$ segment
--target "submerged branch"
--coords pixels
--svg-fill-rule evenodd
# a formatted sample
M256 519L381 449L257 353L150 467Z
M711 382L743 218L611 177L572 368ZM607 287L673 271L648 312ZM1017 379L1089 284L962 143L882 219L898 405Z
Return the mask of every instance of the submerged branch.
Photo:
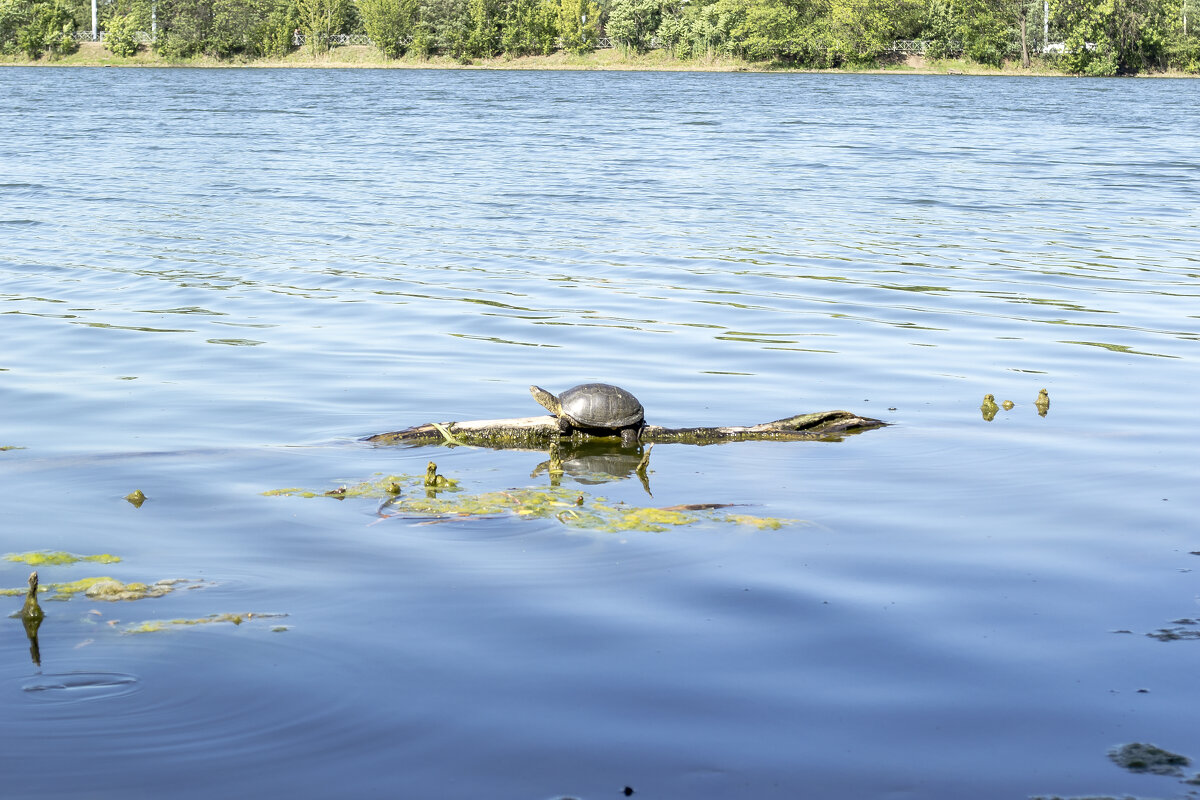
M582 441L620 439L620 436L598 436L577 431L563 437L552 415L532 417L436 423L429 423L397 431L365 437L364 441L385 445L397 444L428 445L455 443L495 448L524 448L544 449L561 438ZM755 441L770 440L793 441L810 440L835 441L847 435L885 426L886 422L856 415L846 411L835 410L798 415L756 425L738 426L670 428L648 424L641 430L640 441L644 443L678 443L700 445L734 441Z

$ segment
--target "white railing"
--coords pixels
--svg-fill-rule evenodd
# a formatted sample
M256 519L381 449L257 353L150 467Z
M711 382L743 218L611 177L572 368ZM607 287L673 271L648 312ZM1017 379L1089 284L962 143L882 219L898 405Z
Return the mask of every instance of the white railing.
M373 44L369 36L365 34L337 34L324 37L330 46L369 45ZM301 47L305 45L307 41L307 36L298 31L293 34L292 40L295 47Z
M70 34L71 38L80 43L95 41L102 42L105 40L107 35L105 31L98 31L94 40L91 31L77 31ZM140 31L133 33L133 38L138 44L149 45L154 41L150 34Z
M929 43L924 40L895 40L888 49L891 52L924 55L927 49Z

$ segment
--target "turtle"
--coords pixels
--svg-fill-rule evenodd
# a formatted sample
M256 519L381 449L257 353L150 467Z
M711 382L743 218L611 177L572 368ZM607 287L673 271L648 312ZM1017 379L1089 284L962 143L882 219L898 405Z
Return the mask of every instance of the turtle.
M534 399L556 417L559 429L564 434L576 429L600 435L619 435L624 446L633 446L637 441L644 423L644 409L635 396L620 387L601 383L589 383L573 387L556 396L537 386L531 386L530 391Z

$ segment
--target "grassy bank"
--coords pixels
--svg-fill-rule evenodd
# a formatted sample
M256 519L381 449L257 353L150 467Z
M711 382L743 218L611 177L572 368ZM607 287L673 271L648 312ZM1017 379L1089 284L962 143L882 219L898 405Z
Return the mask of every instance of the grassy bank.
M730 57L717 57L679 60L660 50L640 55L609 48L582 55L559 52L548 56L478 59L465 63L446 57L388 59L376 48L368 46L337 47L325 54L314 55L302 49L282 58L224 60L203 56L177 61L168 60L145 48L130 58L116 57L99 43L84 42L76 53L64 56L47 56L34 60L21 56L0 56L0 65L76 67L155 67L346 68L447 69L561 70L764 72L814 72L880 74L944 74L1034 76L1063 76L1067 74L1044 62L1036 61L1026 70L1014 62L995 68L962 59L933 60L917 56L898 57L889 62L870 68L847 68L827 70L800 70L770 62L752 62ZM1187 77L1185 73L1151 73L1142 77Z

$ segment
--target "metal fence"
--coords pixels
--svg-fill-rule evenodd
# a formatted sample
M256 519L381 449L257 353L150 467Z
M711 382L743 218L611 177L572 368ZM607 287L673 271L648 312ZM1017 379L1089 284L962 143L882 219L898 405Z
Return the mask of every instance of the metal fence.
M321 37L327 42L330 47L354 45L372 45L373 43L368 35L364 34L337 34ZM292 40L294 46L301 47L307 43L307 36L297 30L293 35Z
M98 31L94 39L91 31L78 31L69 34L74 41L82 43L94 41L103 42L106 38L106 31ZM138 44L147 45L153 44L154 40L149 33L138 31L133 34L133 38Z

